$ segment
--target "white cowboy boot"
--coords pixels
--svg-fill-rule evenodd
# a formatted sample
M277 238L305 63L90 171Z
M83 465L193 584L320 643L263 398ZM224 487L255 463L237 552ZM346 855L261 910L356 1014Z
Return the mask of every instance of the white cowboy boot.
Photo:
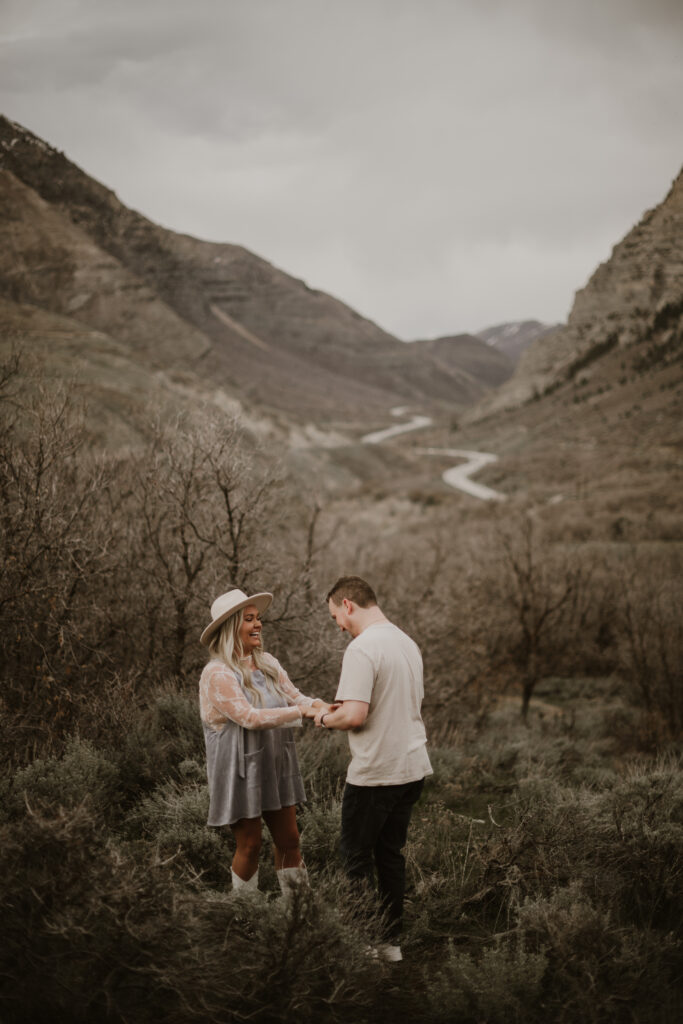
M388 962L399 962L403 960L400 944L383 943L378 946L377 950L379 957Z
M240 877L231 868L232 884L232 891L253 892L258 891L258 869L250 879L245 880Z
M283 896L286 901L291 897L292 891L300 885L309 886L309 879L306 867L302 863L300 866L280 869L276 871L278 880Z

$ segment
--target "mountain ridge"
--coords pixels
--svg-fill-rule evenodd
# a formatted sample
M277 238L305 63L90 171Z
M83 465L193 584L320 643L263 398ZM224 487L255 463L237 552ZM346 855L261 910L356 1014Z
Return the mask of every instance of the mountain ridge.
M536 320L506 322L489 327L476 332L475 336L484 341L489 345L505 354L513 363L517 363L522 353L533 341L557 328L560 324L548 325Z
M432 339L417 341L409 344L420 346L420 351L429 355L445 373L456 371L467 373L472 381L482 381L490 388L496 388L511 376L514 369L514 363L505 353L488 344L478 336L465 333L454 335L447 335Z
M9 193L16 202L23 187L39 198L43 205L23 194L24 225L4 234L12 239L13 265L0 266L0 293L19 302L35 302L60 314L69 313L98 329L116 330L149 365L182 365L246 402L282 412L293 419L310 418L337 424L358 419L364 426L383 418L394 405L407 402L438 409L462 408L481 397L488 385L453 365L445 370L331 296L314 289L238 245L203 241L159 226L121 204L114 192L85 173L63 154L16 123L0 117L0 165L6 208ZM116 304L116 297L125 293L129 301ZM16 272L23 261L27 274Z

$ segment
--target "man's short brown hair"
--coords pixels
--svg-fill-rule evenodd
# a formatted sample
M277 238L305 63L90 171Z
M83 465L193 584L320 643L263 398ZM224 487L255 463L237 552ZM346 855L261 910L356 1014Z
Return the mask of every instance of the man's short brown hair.
M351 601L362 608L367 608L378 604L374 590L365 580L358 576L343 576L338 579L327 594L327 600L332 601L335 606L340 606L344 599Z

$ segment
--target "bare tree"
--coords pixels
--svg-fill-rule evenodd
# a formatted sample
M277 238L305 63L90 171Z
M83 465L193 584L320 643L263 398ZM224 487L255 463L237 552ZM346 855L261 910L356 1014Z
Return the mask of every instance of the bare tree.
M92 625L98 617L95 591L102 587L107 571L105 554L109 538L97 512L99 497L106 475L105 466L81 453L82 432L68 397L39 389L21 405L21 421L6 418L0 444L0 671L5 682L4 703L14 716L13 725L19 746L23 732L28 737L48 730L58 720L66 729L71 722L89 666L101 662L102 648L93 638Z
M531 515L527 515L511 526L501 526L499 533L502 598L507 607L513 632L513 660L521 671L522 695L522 715L526 721L532 696L539 680L550 664L555 663L576 631L572 629L586 613L584 601L592 572L574 555L569 555L544 543L538 526Z
M644 564L634 553L629 567L622 571L617 614L620 665L635 698L649 714L656 715L670 735L678 736L683 728L683 583L679 565L671 565L669 574L653 572L651 565Z
M142 578L140 585L146 596L149 649L156 658L163 647L168 654L162 661L176 676L182 672L188 645L193 643L206 616L210 599L229 587L247 588L265 561L273 531L264 529L277 484L249 451L237 422L212 430L184 431L178 427L159 432L150 451L143 453L134 467L131 511L138 524L137 559ZM172 608L172 625L169 630L168 606Z
M11 353L4 362L0 363L0 399L5 402L12 397L9 390L10 382L18 377L21 360L21 356L20 352L16 351Z

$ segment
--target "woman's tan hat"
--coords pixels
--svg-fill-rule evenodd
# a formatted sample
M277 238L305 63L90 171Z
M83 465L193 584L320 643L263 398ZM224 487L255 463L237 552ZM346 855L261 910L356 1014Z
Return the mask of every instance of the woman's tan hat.
M264 612L272 602L274 596L268 592L260 592L250 596L246 595L242 590L234 589L217 598L211 605L212 622L207 626L201 635L200 640L201 644L207 644L215 631L233 614L249 605L255 605L259 612Z

